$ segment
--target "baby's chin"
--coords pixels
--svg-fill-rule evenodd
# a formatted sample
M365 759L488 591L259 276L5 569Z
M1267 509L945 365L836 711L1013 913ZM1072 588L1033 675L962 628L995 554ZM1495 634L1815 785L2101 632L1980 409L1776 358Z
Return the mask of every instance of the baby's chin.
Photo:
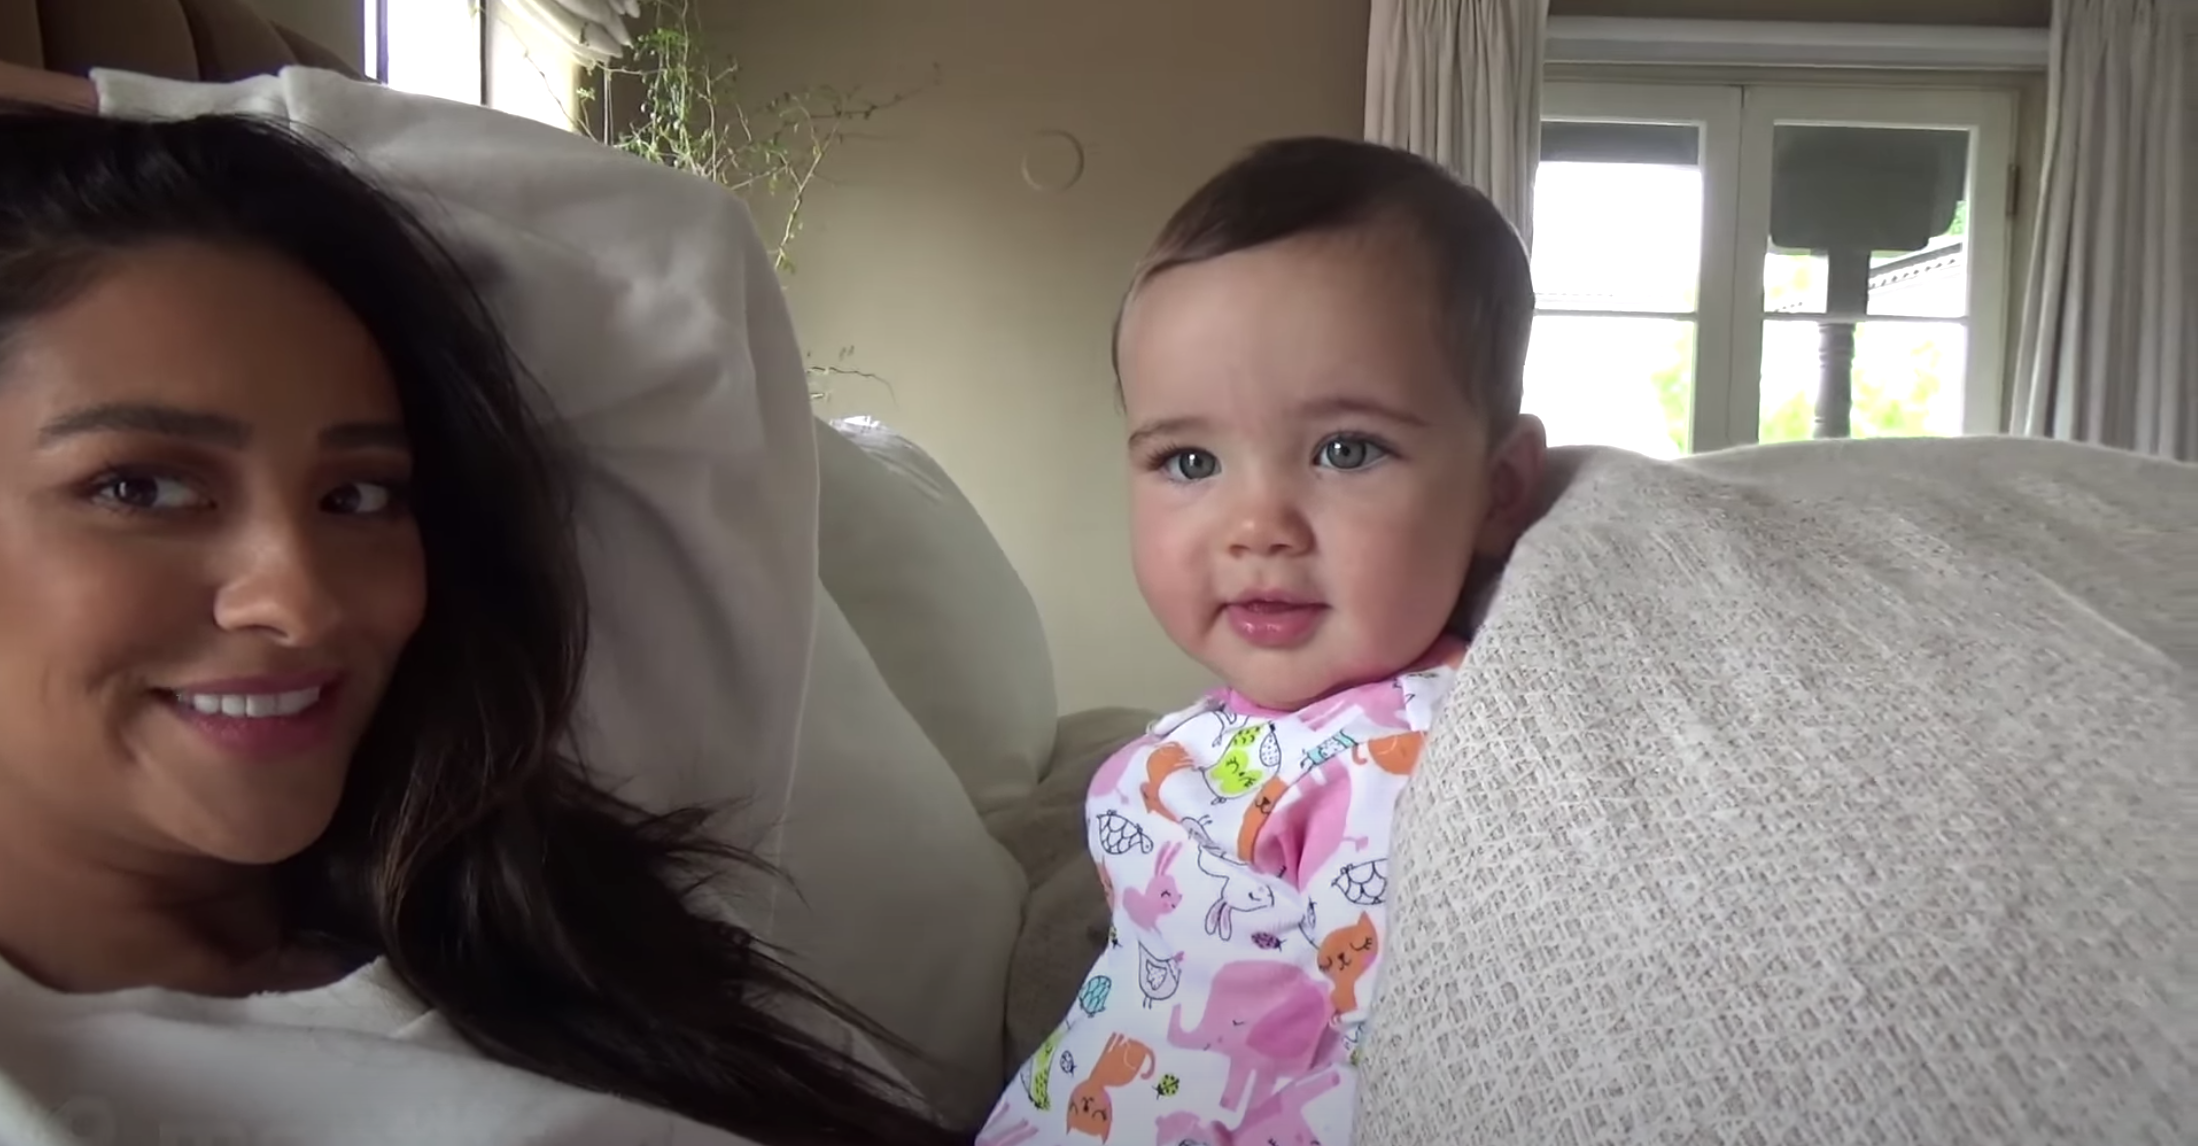
M1437 623L1431 633L1422 624L1375 627L1344 623L1350 618L1332 613L1303 641L1287 647L1265 647L1240 637L1222 617L1190 642L1178 642L1239 697L1269 711L1293 712L1355 687L1398 677L1418 667L1439 647L1446 631Z
M1354 687L1400 676L1418 661L1417 655L1397 658L1392 666L1386 658L1360 666L1339 667L1331 663L1252 665L1237 664L1217 672L1233 692L1256 705L1276 712L1293 712Z

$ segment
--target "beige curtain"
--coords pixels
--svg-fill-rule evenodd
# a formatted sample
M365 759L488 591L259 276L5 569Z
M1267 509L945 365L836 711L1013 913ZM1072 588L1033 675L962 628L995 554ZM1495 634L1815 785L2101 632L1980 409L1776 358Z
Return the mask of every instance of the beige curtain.
M500 0L500 7L510 15L527 23L571 54L577 66L598 66L616 60L633 44L628 22L640 16L640 0Z
M2198 460L2198 164L2192 154L2198 92L2198 6L2187 0L2055 0L2046 153L2008 427L2013 432L2096 443L2185 460Z
M1540 90L1547 22L1547 0L1372 0L1365 116L1365 138L1427 156L1488 195L1530 242L1533 179L1540 149Z

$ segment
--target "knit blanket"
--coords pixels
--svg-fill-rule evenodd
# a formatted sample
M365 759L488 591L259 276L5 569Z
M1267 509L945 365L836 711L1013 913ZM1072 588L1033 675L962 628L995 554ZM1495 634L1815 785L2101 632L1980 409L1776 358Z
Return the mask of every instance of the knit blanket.
M1652 1144L2157 1143L2198 1142L2198 701L2198 468L2061 443L1985 439L1811 444L1738 450L1669 463L1598 450L1563 457L1551 507L1512 558L1402 811L1379 1025L1364 1044L1359 1146Z

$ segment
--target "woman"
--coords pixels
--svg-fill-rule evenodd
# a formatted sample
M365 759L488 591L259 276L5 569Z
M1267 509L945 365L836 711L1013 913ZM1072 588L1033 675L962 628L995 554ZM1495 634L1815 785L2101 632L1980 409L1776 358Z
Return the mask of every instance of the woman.
M888 1077L821 1027L873 1029L688 894L705 872L741 856L701 833L698 815L647 816L603 792L565 755L587 631L562 471L488 313L420 225L392 201L286 130L229 117L137 124L57 109L0 115L0 632L0 1005L11 1012L0 1035L0 1138L88 1141L697 1141L695 1122L761 1142L950 1142ZM0 73L0 95L81 104L82 90ZM653 1121L581 1094L615 1095L692 1121Z

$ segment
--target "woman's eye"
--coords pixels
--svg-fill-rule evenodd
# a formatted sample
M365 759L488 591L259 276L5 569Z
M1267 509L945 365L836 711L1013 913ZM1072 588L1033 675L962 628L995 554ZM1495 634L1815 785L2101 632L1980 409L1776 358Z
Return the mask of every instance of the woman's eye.
M1178 450L1163 460L1163 468L1169 476L1179 481L1193 482L1208 479L1218 472L1218 459L1210 453L1200 450Z
M351 482L333 491L323 499L323 508L330 513L358 516L374 516L388 514L402 502L398 492L391 484L376 482Z
M142 474L117 474L102 480L94 491L94 499L110 506L131 511L168 511L198 508L206 504L206 500L187 483L176 479Z
M1353 437L1336 437L1323 443L1316 458L1319 465L1339 470L1353 470L1363 468L1387 456L1389 451L1368 439Z

